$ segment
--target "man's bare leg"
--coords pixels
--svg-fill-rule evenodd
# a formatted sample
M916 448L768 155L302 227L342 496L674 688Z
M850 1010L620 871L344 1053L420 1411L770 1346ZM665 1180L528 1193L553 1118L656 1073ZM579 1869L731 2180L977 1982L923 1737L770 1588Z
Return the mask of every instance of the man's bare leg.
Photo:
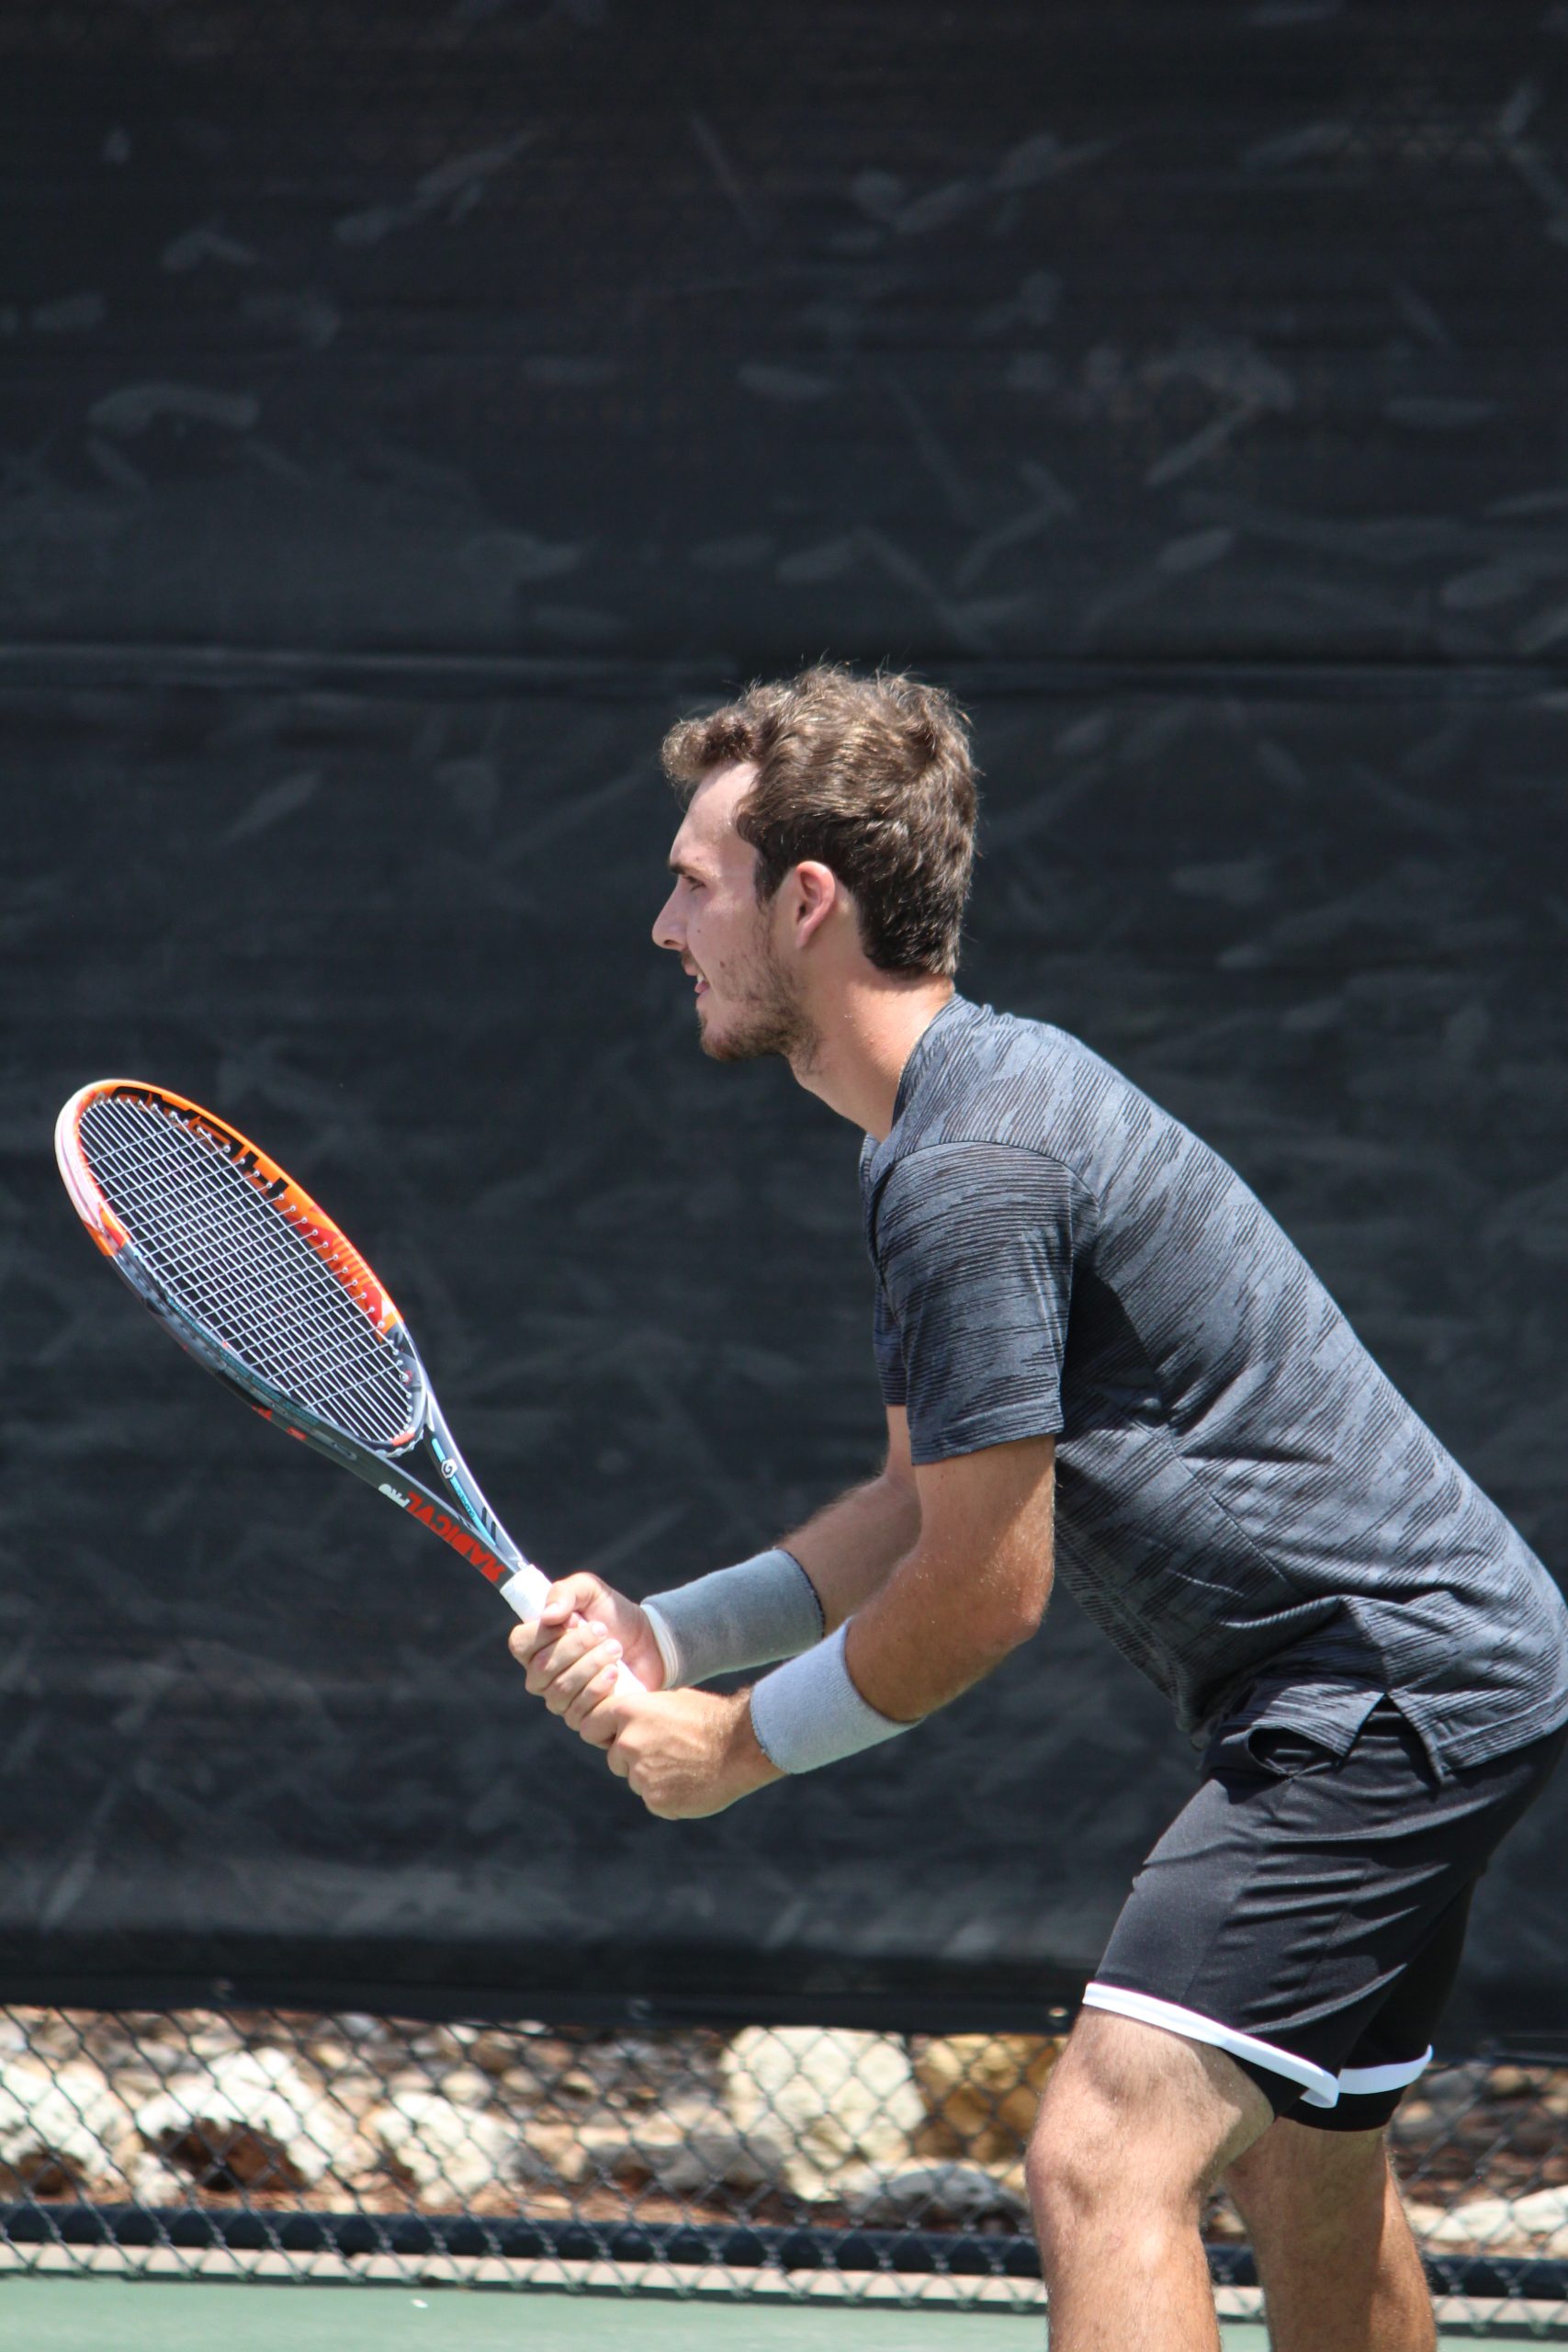
M1215 2309L1199 2228L1203 2203L1212 2184L1272 2124L1272 2111L1258 2086L1222 2052L1102 2010L1085 2009L1049 2082L1029 2153L1028 2177L1048 2298L1052 2352L1220 2352Z
M1433 2352L1437 2340L1434 2314L1421 2262L1389 2167L1382 2131L1332 2133L1280 2120L1230 2165L1226 2181L1249 2231L1265 2295L1270 2345L1283 2352Z

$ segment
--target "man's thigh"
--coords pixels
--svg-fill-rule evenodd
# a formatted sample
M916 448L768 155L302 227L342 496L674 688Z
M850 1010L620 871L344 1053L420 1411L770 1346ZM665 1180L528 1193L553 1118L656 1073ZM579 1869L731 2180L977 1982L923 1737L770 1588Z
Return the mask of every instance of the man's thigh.
M1330 2133L1282 2118L1277 2120L1226 2167L1224 2182L1252 2232L1266 2233L1276 2226L1291 2233L1313 2235L1322 2225L1337 2230L1355 2211L1381 2212L1388 2172L1385 2128Z

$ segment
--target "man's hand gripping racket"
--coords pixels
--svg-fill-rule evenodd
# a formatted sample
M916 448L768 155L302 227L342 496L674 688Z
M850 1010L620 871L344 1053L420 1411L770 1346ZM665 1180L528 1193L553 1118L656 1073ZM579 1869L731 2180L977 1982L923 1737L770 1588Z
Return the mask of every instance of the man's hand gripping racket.
M72 1201L100 1250L189 1354L270 1421L361 1477L447 1544L493 1584L521 1620L540 1620L551 1586L502 1527L455 1446L413 1342L389 1293L330 1217L278 1165L222 1120L183 1098L140 1080L105 1080L83 1087L62 1108L56 1125L56 1158ZM543 1628L573 1629L573 1649L581 1649L581 1628L558 1596ZM584 1577L571 1583L617 1603L629 1633L641 1612ZM645 1687L622 1661L615 1669L617 1696ZM601 1680L595 1705L607 1694L607 1668L581 1675L581 1696ZM563 1706L558 1690L549 1702L569 1719L592 1710Z

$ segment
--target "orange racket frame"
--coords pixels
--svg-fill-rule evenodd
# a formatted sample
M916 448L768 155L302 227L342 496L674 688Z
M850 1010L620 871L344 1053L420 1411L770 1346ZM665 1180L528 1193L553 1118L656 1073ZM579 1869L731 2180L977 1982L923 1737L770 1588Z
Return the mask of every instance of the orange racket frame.
M520 1618L537 1614L548 1580L522 1553L492 1510L453 1442L413 1342L389 1294L336 1223L272 1158L230 1124L188 1099L145 1081L115 1077L82 1087L61 1110L55 1129L56 1154L63 1182L78 1215L100 1250L184 1349L266 1419L362 1478L423 1523L495 1586ZM371 1445L319 1415L260 1375L160 1272L100 1185L82 1130L84 1117L93 1104L127 1098L151 1107L217 1146L273 1211L308 1245L391 1353L409 1393L409 1426L387 1442Z

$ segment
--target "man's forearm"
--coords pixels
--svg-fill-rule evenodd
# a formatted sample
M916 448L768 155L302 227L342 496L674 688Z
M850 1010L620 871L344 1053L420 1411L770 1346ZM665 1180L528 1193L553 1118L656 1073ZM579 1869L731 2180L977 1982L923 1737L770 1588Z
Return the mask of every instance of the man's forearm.
M761 1681L750 1692L752 1727L763 1757L788 1774L811 1770L894 1736L973 1686L1037 1628L1050 1588L1049 1525L1034 1530L1044 1549L1005 1544L1000 1557L958 1550L929 1529L895 1565L886 1579L837 1633Z
M815 1513L803 1526L779 1540L802 1565L815 1588L823 1609L826 1631L830 1634L883 1586L892 1570L918 1542L921 1524L919 1499L912 1483L886 1474L845 1493Z
M971 1558L930 1543L917 1543L851 1624L845 1661L857 1690L869 1705L896 1722L919 1722L984 1679L1038 1626L1049 1589L1049 1570L1030 1563L1016 1578L997 1581L991 1589Z
M1047 1606L1054 1573L1055 1441L1047 1436L1011 1442L932 1465L921 1472L923 1516L919 1539L853 1618L844 1658L852 1679L867 1705L892 1720L919 1720L978 1681L1037 1628Z

